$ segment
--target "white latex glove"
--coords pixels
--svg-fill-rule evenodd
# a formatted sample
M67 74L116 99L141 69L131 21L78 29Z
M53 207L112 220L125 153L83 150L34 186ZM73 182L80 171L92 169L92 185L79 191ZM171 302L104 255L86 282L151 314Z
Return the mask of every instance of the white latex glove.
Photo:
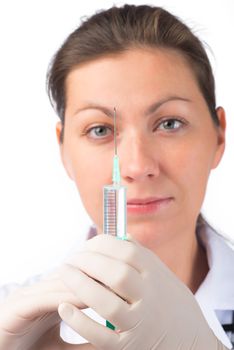
M113 350L152 350L156 349L165 350L210 350L227 349L216 337L207 323L196 300L191 292L176 276L153 252L134 241L122 241L112 236L104 235L99 235L86 242L85 249L71 257L61 269L59 273L61 278L70 290L75 293L84 304L93 309L104 318L116 326L116 330L112 330L94 321L77 308L70 304L64 303L59 306L58 310L61 317L69 326L90 342L88 349Z
M87 346L81 346L77 347L64 342L60 337L60 327L61 319L58 314L57 309L59 304L63 301L71 303L82 309L84 306L64 284L59 278L57 273L55 272L30 286L20 287L13 292L4 300L0 304L0 350L65 350L78 349L80 350L87 349Z

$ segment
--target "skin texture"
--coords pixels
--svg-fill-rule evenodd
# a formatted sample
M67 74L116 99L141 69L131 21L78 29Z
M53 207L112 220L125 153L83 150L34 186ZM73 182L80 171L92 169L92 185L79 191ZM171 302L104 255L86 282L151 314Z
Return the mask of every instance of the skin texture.
M102 232L103 205L102 190L103 186L112 183L112 161L114 145L113 130L113 120L94 106L104 106L110 109L117 108L117 140L122 182L127 188L127 198L172 197L170 204L153 214L138 215L128 215L128 231L139 243L155 252L164 263L195 293L208 271L207 256L197 242L195 234L196 220L201 208L211 170L217 167L222 157L225 146L225 111L220 107L216 110L220 123L220 127L215 127L204 99L191 69L181 54L172 50L144 49L131 49L122 54L106 56L79 66L69 73L66 82L66 101L64 142L59 144L62 162L70 178L75 182L85 208L98 229L98 233ZM146 116L145 111L154 103L172 96L176 96L190 101L172 100L164 103L153 113ZM58 141L61 133L61 123L57 122L56 130ZM88 129L103 124L105 129L95 129L85 134ZM169 124L164 120L180 118L182 122L175 121ZM88 106L91 108L78 112L77 111Z

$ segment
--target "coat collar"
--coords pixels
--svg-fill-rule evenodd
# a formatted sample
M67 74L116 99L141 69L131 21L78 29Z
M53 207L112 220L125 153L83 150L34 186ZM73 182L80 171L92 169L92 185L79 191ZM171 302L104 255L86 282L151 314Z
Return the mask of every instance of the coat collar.
M234 250L227 238L217 233L213 228L206 224L197 230L197 236L198 240L206 250L207 258L209 267L209 271L199 288L195 294L196 298L201 302L204 298L207 304L208 300L210 305L213 309L220 310L234 310Z
M213 228L206 224L203 224L196 232L198 241L205 248L209 267L209 272L195 294L195 297L211 329L220 341L229 348L233 347L228 337L218 319L215 310L221 310L225 311L230 310L234 310L234 250L227 238L217 233Z

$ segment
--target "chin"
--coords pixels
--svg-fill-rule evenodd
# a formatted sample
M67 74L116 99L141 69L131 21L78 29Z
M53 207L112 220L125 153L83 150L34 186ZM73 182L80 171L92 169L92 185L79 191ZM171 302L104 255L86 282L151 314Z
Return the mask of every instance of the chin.
M144 246L150 249L156 248L156 247L161 245L162 244L167 242L171 235L167 232L174 232L171 230L167 230L169 229L165 227L165 224L160 227L162 225L158 225L154 223L155 224L147 225L148 224L140 225L141 224L133 225L128 225L128 227L127 232L137 241Z

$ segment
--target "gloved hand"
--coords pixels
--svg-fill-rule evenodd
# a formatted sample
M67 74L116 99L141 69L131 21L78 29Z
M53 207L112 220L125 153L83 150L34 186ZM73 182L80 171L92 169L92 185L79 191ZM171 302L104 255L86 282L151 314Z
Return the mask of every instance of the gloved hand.
M76 349L75 345L70 345L64 342L60 337L60 327L61 319L58 314L57 309L59 304L63 301L69 302L80 308L85 307L68 289L59 278L56 271L48 275L40 281L28 286L18 288L13 292L4 300L0 304L0 350L57 350L61 349L66 350ZM79 347L79 350L83 349L87 349L87 347Z
M113 236L99 235L86 242L84 251L76 254L67 260L59 272L61 279L71 291L75 293L84 304L93 309L100 315L115 326L117 330L112 330L92 320L79 309L68 303L63 303L59 306L58 311L62 319L72 328L91 343L88 349L113 350L152 350L156 349L165 350L217 350L226 348L216 337L207 323L196 300L191 292L176 276L153 252L134 241L122 241Z

